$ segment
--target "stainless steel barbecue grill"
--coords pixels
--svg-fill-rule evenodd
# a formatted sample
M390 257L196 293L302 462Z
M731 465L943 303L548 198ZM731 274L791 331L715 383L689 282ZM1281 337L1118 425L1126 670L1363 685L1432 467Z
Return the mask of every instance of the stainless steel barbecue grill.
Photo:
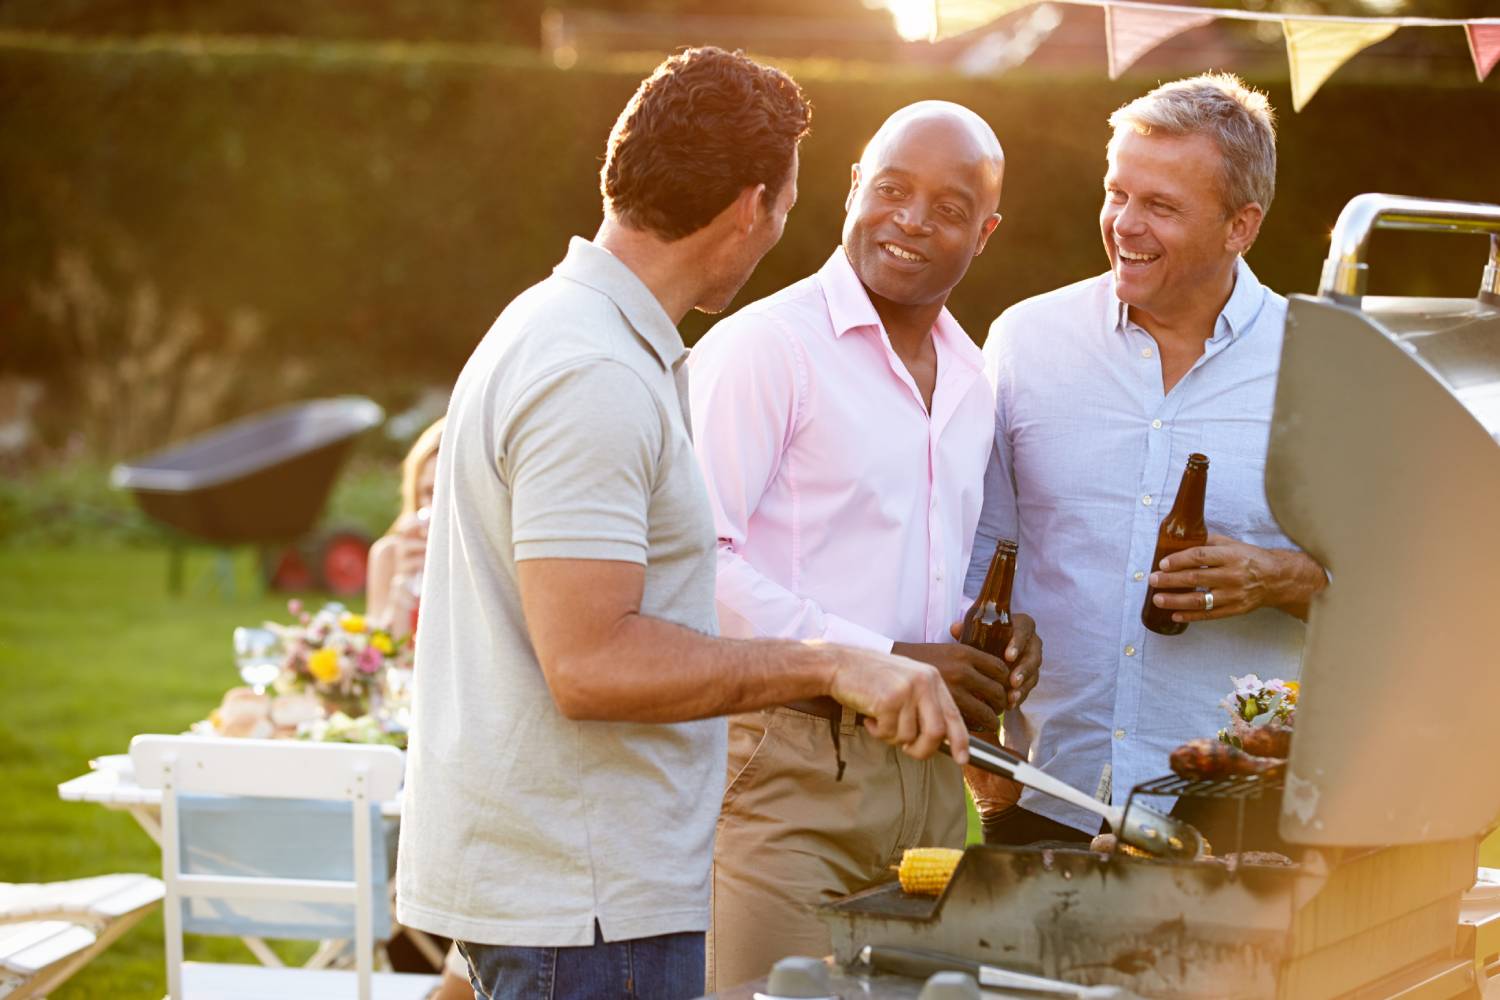
M1337 223L1318 296L1292 296L1265 476L1270 504L1286 533L1330 568L1333 583L1313 607L1304 655L1296 737L1285 779L1279 834L1297 848L1293 865L1228 864L1220 860L1161 860L1069 850L970 847L941 898L906 897L894 883L825 906L835 943L830 993L846 997L917 997L923 970L979 964L1055 980L1056 993L1004 990L986 996L1078 996L1077 987L1116 987L1120 996L1257 998L1476 997L1485 995L1500 949L1500 902L1473 894L1478 842L1500 819L1500 672L1493 633L1500 618L1500 207L1367 194L1350 201ZM1388 228L1488 235L1489 261L1476 298L1379 298L1365 295L1365 249L1374 231ZM724 997L750 997L765 984L751 984Z

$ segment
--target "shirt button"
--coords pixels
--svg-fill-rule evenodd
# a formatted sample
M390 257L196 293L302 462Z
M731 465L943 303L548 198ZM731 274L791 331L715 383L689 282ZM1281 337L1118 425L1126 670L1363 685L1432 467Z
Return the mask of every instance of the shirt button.
M1153 429L1161 429L1164 423L1159 419L1154 419L1151 425Z
M1144 571L1135 571L1133 574L1133 579L1136 581L1140 581L1144 579Z
M1152 505L1153 499L1151 495L1147 494L1142 497L1142 504L1146 506Z
M1141 349L1141 357L1147 359L1151 358L1153 352L1152 352L1151 348L1147 347Z
M1136 648L1132 645L1126 645L1124 648L1124 652L1127 657L1133 657L1136 652Z
M1121 728L1115 730L1113 734L1116 740L1124 740L1127 734L1125 729Z

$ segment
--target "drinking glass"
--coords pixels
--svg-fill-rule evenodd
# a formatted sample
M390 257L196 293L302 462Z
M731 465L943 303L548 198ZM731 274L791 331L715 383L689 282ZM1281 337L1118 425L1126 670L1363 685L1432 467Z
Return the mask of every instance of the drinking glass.
M233 642L235 659L241 678L252 687L256 694L263 694L267 685L274 681L280 672L282 661L279 636L269 629L258 627L236 627L233 633Z
M401 667L392 665L387 667L384 677L382 707L382 715L390 728L401 731L408 729L410 724L412 672L411 667Z

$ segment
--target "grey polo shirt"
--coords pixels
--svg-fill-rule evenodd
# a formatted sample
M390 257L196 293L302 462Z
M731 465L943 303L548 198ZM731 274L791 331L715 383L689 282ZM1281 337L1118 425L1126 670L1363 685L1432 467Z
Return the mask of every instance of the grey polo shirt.
M726 732L723 719L664 725L570 721L557 711L526 630L516 580L516 563L524 559L563 558L636 562L646 567L642 613L709 634L715 633L713 522L687 424L685 350L679 334L653 295L618 258L577 237L554 274L510 303L474 352L456 383L441 446L421 605L413 718L399 850L398 918L412 927L471 942L527 946L591 945L595 919L608 941L707 929L712 839L723 780Z

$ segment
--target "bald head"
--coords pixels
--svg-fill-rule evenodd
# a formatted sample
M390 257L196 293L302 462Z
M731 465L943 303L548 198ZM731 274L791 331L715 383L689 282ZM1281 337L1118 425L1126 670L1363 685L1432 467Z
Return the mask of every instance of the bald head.
M899 109L887 118L867 144L860 158L861 171L869 175L873 164L879 163L908 142L936 142L956 164L971 164L977 167L986 192L991 194L986 211L993 212L998 205L1004 166L1004 152L993 130L981 116L963 105L942 100L928 100L914 103Z
M979 115L960 105L941 101L923 101L900 109L882 124L853 168L843 235L845 254L889 326L895 307L916 307L913 320L924 333L973 260L981 252L999 220L997 212L1004 166L1003 153L995 134Z

